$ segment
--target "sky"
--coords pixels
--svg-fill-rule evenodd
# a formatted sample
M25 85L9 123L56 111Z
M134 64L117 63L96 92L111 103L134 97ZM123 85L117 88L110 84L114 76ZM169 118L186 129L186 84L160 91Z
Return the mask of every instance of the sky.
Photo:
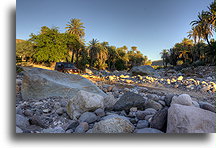
M175 43L179 42L188 35L187 33L191 28L190 22L197 19L198 11L207 10L207 6L214 0L16 0L16 38L26 40L30 38L29 36L31 33L38 34L42 26L55 27L59 27L60 32L65 32L66 24L73 18L78 18L84 23L86 36L85 37L86 44L95 37L101 42L106 41L112 46L121 47L125 45L130 49L131 46L137 46L139 50L151 60L160 60L160 52L164 49L169 49L173 47Z

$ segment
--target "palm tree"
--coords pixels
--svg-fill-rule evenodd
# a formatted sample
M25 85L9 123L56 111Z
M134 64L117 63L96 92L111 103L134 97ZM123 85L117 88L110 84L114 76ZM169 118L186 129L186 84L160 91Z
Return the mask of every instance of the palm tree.
M199 43L202 37L201 32L199 28L199 26L194 26L196 27L192 27L192 30L186 33L188 33L188 38L193 38L195 44Z
M78 62L79 52L81 49L82 46L83 48L83 39L85 35L83 23L79 20L81 19L77 19L73 18L75 19L71 19L69 23L68 21L68 24L65 25L69 26L64 28L69 30L66 31L66 33L76 35L78 38L77 44L74 46L74 44L72 48L72 45L68 44L68 46L70 49L72 53L72 57L71 61L73 64L74 60L74 56L76 53L76 63Z
M84 27L85 28L83 25L83 24L80 19L74 19L76 18L72 19L71 18L70 22L67 22L69 23L65 25L69 26L64 28L69 30L65 31L70 34L72 34L77 35L81 40L85 35Z
M163 61L163 66L167 67L168 62L168 58L169 54L168 56L168 50L164 49L160 54L161 54L161 57Z
M193 32L194 31L200 34L199 35L198 37L200 37L207 41L208 44L211 48L211 44L209 40L209 37L213 36L213 28L211 24L210 25L209 20L210 16L208 11L202 11L202 13L199 13L198 18L199 19L191 22L192 26L194 26Z
M89 43L89 48L88 46L89 51L90 61L90 67L93 67L94 66L94 62L97 58L97 54L99 51L98 47L99 45L99 41L96 39L92 39Z

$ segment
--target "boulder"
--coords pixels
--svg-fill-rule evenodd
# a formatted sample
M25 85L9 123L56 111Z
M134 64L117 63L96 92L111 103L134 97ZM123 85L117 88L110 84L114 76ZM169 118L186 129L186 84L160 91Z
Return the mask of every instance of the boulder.
M139 120L136 127L138 129L147 128L149 125L148 121L144 120Z
M134 129L134 127L132 123L124 117L116 115L112 116L113 115L109 116L108 116L104 118L104 119L99 122L95 123L93 129L92 128L92 133L132 133Z
M95 112L94 112L97 116L101 117L105 116L105 112L104 109L98 108L100 109L95 110Z
M78 75L73 74L69 74L56 71L49 70L37 68L34 68L30 70L26 70L24 73L21 91L23 100L34 99L39 99L51 97L60 96L64 98L70 98L74 97L77 93L78 91L83 90L87 92L95 93L104 97L107 96L106 94L90 81L89 80Z
M172 101L173 96L174 98L174 94L167 94L164 99L165 102L167 106L171 106L170 105Z
M143 110L144 108L145 100L141 95L131 92L127 92L123 95L122 95L120 99L115 103L113 108L115 109L113 110L119 110L117 111L124 110L128 111L131 109L129 108L136 107L139 109Z
M215 129L216 125L215 124L216 118L216 114L212 112L205 110L192 106L178 105L180 104L173 104L168 110L167 133L215 133Z
M160 99L158 95L154 94L148 94L146 97L149 99L156 101L160 101L158 100Z
M91 123L95 122L98 118L95 114L95 113L90 112L86 112L82 114L79 119L79 122L84 122Z
M87 122L82 122L76 127L75 132L76 133L85 133L87 130L88 132L89 126Z
M193 101L189 95L187 94L182 94L178 96L174 96L172 99L171 105L172 104L178 104L182 105L191 106L193 105Z
M67 107L67 113L70 117L72 119L77 120L80 115L85 112L90 111L94 111L99 108L104 108L104 97L100 95L93 93L88 92L86 91L80 90L73 98L69 100Z
M29 126L30 124L29 123L29 119L19 114L16 114L16 126L18 126L20 128L25 128Z
M144 76L148 75L157 77L161 76L155 71L155 69L148 65L145 65L141 66L134 66L131 70L132 75L139 75Z
M158 111L162 109L163 107L161 104L155 101L148 99L145 103L145 108L152 108Z
M212 112L216 112L216 110L215 106L210 104L211 103L205 102L200 101L199 103L200 107L201 108Z
M23 133L23 130L16 126L16 133Z
M153 128L163 131L166 131L167 115L168 113L168 108L165 108L161 110L156 113L152 118L150 123L150 127Z

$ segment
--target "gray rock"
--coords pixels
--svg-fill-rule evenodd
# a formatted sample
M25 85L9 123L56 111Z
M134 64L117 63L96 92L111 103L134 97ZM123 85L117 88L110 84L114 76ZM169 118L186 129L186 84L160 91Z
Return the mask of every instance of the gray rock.
M148 121L144 120L139 120L136 127L137 129L146 128L150 125L149 124Z
M93 132L93 131L94 130L90 129L85 133L90 134L94 133Z
M65 131L60 127L56 127L54 128L43 129L42 132L43 133L65 133Z
M21 115L17 114L16 115L16 126L18 126L20 128L24 127L24 128L30 125L29 122L28 118L25 117Z
M196 107L200 107L199 103L196 101L192 101L193 106Z
M130 92L126 92L115 104L114 106L114 110L124 110L129 111L130 109L130 108L134 107L138 107L137 108L142 110L144 109L145 99L140 95Z
M134 129L134 128L133 124L128 120L124 118L126 117L118 116L114 116L112 117L108 117L104 118L105 119L100 121L100 122L95 123L93 128L92 131L94 133L132 133Z
M23 130L16 126L16 133L23 133Z
M209 103L200 101L199 103L200 107L201 108L215 113L216 111L215 106L214 106Z
M174 104L178 104L182 105L191 106L193 105L191 97L187 94L182 94L178 96L174 96L172 99L171 105Z
M75 131L71 129L68 130L64 133L73 133Z
M158 95L154 94L149 94L147 95L148 99L150 99L155 101L159 101L160 97Z
M68 122L63 125L63 129L66 131L70 129L72 129L74 131L79 124L79 122L74 120L69 120L69 122Z
M157 77L161 76L155 71L155 69L148 65L144 65L142 66L134 66L131 70L132 75L139 75L144 76L149 75Z
M24 73L21 92L22 94L22 98L25 100L32 99L36 100L37 99L53 97L58 97L60 96L64 98L70 98L74 97L77 93L78 91L83 90L88 92L95 93L104 97L107 95L90 81L78 75L72 74L68 74L56 71L37 68L34 68L30 70L26 70Z
M100 109L96 109L94 112L97 116L101 117L105 116L105 114L104 109L98 108Z
M164 99L166 100L164 100L167 106L170 106L172 99L174 95L175 94L167 94Z
M136 117L140 120L144 120L146 115L147 114L143 111L137 111L136 113Z
M153 115L158 111L152 108L148 108L144 110L145 114L148 115Z
M146 115L145 118L146 121L151 122L151 120L153 116L154 115Z
M30 124L33 125L39 126L43 128L48 128L49 124L46 120L46 117L42 115L43 116L35 115L29 119Z
M156 113L152 118L150 123L150 127L153 128L163 131L166 131L167 115L168 113L168 108L165 108L161 110Z
M148 99L145 103L145 108L152 108L158 111L159 109L160 111L163 107L161 104L155 101Z
M197 107L181 105L177 104L173 104L168 110L168 116L167 133L214 133L216 132L215 129L216 127L215 122L216 118L216 114L212 112L198 108Z
M89 126L87 122L82 122L76 127L75 132L76 133L85 133L89 128Z
M28 117L32 117L33 115L33 111L29 109L25 110L24 110L23 114Z
M79 119L79 122L84 122L91 123L95 122L98 118L95 114L95 113L90 112L86 112L82 114Z
M62 115L64 112L64 108L61 107L57 109L56 112L58 115Z
M136 133L163 133L163 132L157 129L151 128L145 128L141 129L137 129L133 132Z

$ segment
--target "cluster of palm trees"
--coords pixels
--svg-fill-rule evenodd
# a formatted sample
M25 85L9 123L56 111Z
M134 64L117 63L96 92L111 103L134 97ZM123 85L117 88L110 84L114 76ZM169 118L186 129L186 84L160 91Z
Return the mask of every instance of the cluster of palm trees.
M99 70L103 69L114 70L124 70L132 67L135 66L152 63L148 60L147 56L143 56L143 55L135 46L131 47L131 51L125 46L118 48L114 46L110 46L108 42L100 42L96 39L92 39L88 44L89 45L85 46L84 41L85 32L83 24L80 20L81 19L71 19L68 23L66 29L67 29L66 33L76 35L80 44L80 45L76 46L68 44L69 49L70 47L71 55L72 55L71 62L75 63L78 67L82 69L86 67L86 65L91 68L95 68ZM76 62L75 60L74 55L76 55Z
M215 65L216 60L215 56L216 48L216 41L212 38L214 35L216 27L215 25L216 15L216 3L214 0L214 2L210 4L207 11L202 11L202 12L198 14L198 19L191 22L192 27L191 31L188 32L188 37L194 40L186 39L188 38L183 39L181 43L176 43L174 47L168 50L164 49L161 53L161 57L163 60L164 67L165 66L169 63L174 66L178 64L191 64L195 63L206 64L213 64ZM206 40L207 44L204 44Z

